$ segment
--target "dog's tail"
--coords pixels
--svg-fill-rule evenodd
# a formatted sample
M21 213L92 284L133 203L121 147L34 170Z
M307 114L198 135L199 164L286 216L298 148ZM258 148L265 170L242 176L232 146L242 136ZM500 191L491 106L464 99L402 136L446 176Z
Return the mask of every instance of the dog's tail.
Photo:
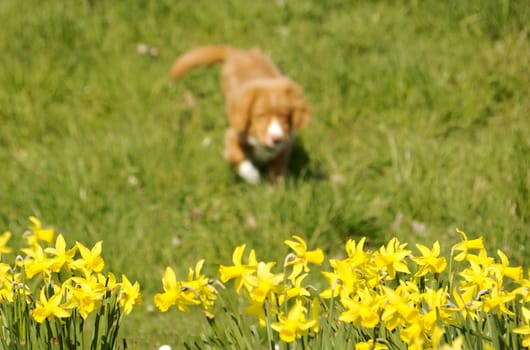
M170 75L171 79L175 80L179 78L192 68L203 65L208 65L224 61L227 55L233 48L227 46L217 45L212 45L210 46L204 46L198 47L187 52L180 56L173 64L170 71Z

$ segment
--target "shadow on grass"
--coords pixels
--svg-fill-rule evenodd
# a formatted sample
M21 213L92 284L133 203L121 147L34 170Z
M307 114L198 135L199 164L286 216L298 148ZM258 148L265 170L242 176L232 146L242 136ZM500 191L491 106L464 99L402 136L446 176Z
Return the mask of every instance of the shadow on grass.
M296 181L322 181L327 180L328 174L322 169L320 161L310 159L309 155L301 141L295 138L288 168L288 177L293 179Z

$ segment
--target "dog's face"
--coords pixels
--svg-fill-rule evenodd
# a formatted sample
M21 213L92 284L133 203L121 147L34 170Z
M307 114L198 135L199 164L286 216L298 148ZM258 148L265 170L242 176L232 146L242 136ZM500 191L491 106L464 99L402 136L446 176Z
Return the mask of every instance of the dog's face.
M229 120L232 128L239 132L247 132L250 143L272 149L280 147L290 140L293 127L301 129L309 124L309 109L302 92L301 88L287 78L275 78L271 79L260 79L241 87L238 92L229 97L228 110Z

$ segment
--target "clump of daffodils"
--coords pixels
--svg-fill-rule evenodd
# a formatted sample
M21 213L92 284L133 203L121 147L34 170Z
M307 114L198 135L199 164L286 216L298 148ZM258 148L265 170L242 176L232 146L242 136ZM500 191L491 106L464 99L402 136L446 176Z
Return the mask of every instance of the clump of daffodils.
M321 268L324 262L324 255L321 249L310 250L304 240L296 235L284 242L291 250L281 264L259 261L253 248L246 254L246 244L234 249L231 265L220 265L219 278L223 284L233 280L235 293L243 302L243 312L256 320L266 335L256 337L256 332L245 333L249 339L240 340L249 324L238 323L239 329L223 339L222 333L231 327L213 327L215 335L207 345L218 347L267 344L296 349L297 342L304 348L407 349L513 349L530 348L530 280L528 275L524 278L522 266L511 266L508 257L499 249L494 257L487 254L483 238L469 239L464 232L457 230L462 239L452 247L450 257L441 256L441 246L437 240L431 247L416 244L414 249L394 238L376 250L366 249L366 238L346 241L343 259L328 259L326 270ZM219 292L208 278L199 272L205 261L201 260L194 270L190 270L188 281L177 281L171 269L164 274L164 292L155 296L155 303L160 310L167 311L172 304L182 311L189 312L189 306L201 307L208 311L209 320L214 318L212 311ZM238 310L231 310L233 316L238 314ZM228 306L220 306L225 313Z
M56 235L53 229L43 228L41 223L36 217L30 217L31 224L24 236L27 246L21 249L22 254L17 256L12 264L5 262L5 254L13 252L6 244L11 237L11 232L4 232L0 237L0 308L3 325L0 335L0 343L7 349L27 348L28 343L32 349L49 349L51 343L61 348L117 349L117 333L124 314L128 315L141 301L139 282L131 283L124 274L119 282L113 273L103 274L104 261L101 256L102 242L97 242L91 249L78 242L68 248L64 235ZM86 338L85 322L89 317L94 324L92 337Z

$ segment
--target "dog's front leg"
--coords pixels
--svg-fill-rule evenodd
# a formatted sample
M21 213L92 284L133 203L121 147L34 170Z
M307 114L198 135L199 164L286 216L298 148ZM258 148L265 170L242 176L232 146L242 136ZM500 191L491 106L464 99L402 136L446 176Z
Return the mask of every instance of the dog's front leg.
M278 182L279 178L283 176L286 172L291 152L291 145L287 146L278 156L270 161L268 168L268 179L271 184L275 184Z
M240 177L248 183L253 184L259 183L260 179L260 174L258 170L246 156L241 144L241 136L233 129L228 129L225 134L225 142L224 159L232 165Z

